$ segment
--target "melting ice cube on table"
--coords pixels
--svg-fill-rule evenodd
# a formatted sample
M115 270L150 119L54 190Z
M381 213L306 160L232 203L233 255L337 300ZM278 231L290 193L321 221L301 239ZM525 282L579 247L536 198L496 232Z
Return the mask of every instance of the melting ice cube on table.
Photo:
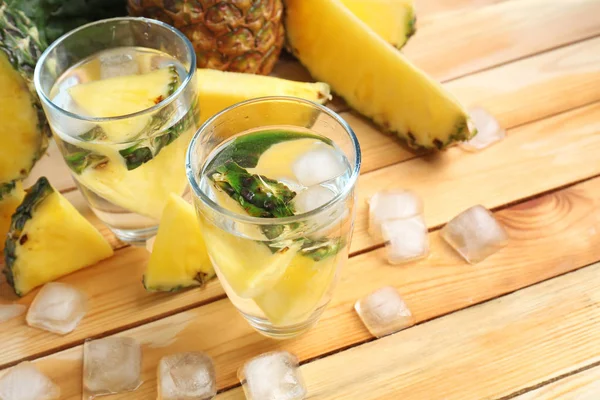
M506 134L505 130L501 128L497 120L492 115L482 108L474 108L469 111L470 117L478 133L473 138L468 141L460 143L462 148L471 151L479 151L505 138Z
M415 324L414 318L408 307L396 289L389 286L381 288L355 303L355 309L361 319L371 334L376 337L381 337L404 329Z
M120 337L107 337L102 339L86 341L84 345L84 360L83 383L85 394L90 398L97 396L136 390L141 384L141 346L134 338Z
M293 355L284 351L278 351L263 354L247 362L238 372L238 377L243 385L244 391L248 400L269 400L273 399L284 400L297 400L304 399L307 393L298 365L298 359Z
M59 334L66 334L74 330L87 312L87 298L85 294L76 288L67 284L56 282L50 282L41 289L33 301L26 316L27 325Z
M216 394L216 379L214 365L212 360L208 355L198 352L189 352L187 353L179 353L163 357L160 361L158 368L158 386L159 400L201 400L212 399Z
M376 238L382 238L381 226L383 222L398 219L404 219L416 216L423 212L423 203L419 196L408 190L396 189L380 191L374 194L369 201L369 234Z
M295 206L296 213L303 213L311 211L320 207L334 198L335 194L332 190L320 185L315 185L299 192L293 200L294 208Z
M22 314L26 311L26 306L18 304L0 304L0 323L4 322L17 317Z
M314 144L313 148L296 159L292 165L292 170L298 182L304 186L308 187L331 180L346 173L347 166L341 156L331 146L319 141Z
M452 219L441 231L442 238L461 255L464 259L470 263L475 263L480 262L506 245L508 241L508 234L502 226L495 218L491 212L481 205L477 205L464 211Z
M426 257L429 253L429 240L427 226L422 216L419 215L411 218L393 220L384 222L381 226L383 237L386 243L387 258L389 263L394 264L399 264Z
M32 363L25 361L12 368L4 375L0 379L0 399L5 400L52 400L59 399L60 395L60 388L36 368Z

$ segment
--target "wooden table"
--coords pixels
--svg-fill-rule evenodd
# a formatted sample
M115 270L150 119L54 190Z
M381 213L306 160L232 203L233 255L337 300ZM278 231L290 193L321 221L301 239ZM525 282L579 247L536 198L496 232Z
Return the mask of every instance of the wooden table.
M160 356L180 351L203 350L215 359L221 400L244 398L235 372L244 361L263 352L283 348L298 355L311 399L600 399L600 221L600 0L417 0L420 30L403 51L411 60L439 80L467 106L481 105L496 115L509 134L504 141L479 153L466 153L457 147L433 156L415 156L337 100L331 104L353 126L361 142L364 162L358 186L358 213L350 257L331 303L317 326L299 339L281 342L267 339L254 332L229 302L217 280L205 287L176 294L147 294L140 282L149 253L120 243L87 209L54 147L37 167L35 175L44 174L109 238L116 251L114 258L61 279L84 290L91 299L91 309L77 330L65 337L26 327L23 316L0 325L0 369L7 368L23 360L32 360L61 387L64 399L81 399L82 341L112 335L136 337L143 345L143 384L138 391L110 398L155 399L155 369ZM429 259L400 267L386 264L382 244L366 235L366 199L376 191L388 187L409 187L424 197L432 251ZM439 239L438 229L458 212L478 203L490 208L509 231L511 241L507 247L478 265L468 265ZM384 285L396 285L417 318L417 326L374 341L352 310L355 300ZM299 79L310 79L305 71L291 60L278 64L278 75ZM14 300L5 282L1 282L2 300ZM29 305L35 292L18 301Z

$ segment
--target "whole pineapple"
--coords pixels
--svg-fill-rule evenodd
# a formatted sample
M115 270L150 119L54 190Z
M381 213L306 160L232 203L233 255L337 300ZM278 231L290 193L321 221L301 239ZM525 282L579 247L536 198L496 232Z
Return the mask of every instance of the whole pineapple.
M282 0L128 0L128 10L131 15L157 19L172 25L181 30L191 41L195 49L198 67L266 75L270 73L279 56L284 43L284 30L282 18L283 10Z
M5 2L0 2L0 89L0 157L0 193L3 186L10 186L14 185L13 181L25 178L35 163L45 151L49 134L49 128L40 104L32 82L32 77L36 62L46 46L40 37L37 29L24 14L8 7Z

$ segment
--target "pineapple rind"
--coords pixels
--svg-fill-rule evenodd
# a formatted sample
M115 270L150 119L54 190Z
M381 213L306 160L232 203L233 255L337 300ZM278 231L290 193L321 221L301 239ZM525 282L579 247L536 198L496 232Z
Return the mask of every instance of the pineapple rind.
M23 189L21 181L13 181L13 182L0 186L0 252L3 252L5 244L5 240L11 224L11 218L14 213L24 198L25 193Z
M18 296L24 295L37 286L97 262L112 255L114 250L106 240L60 193L56 192L45 177L41 177L26 193L25 198L13 215L4 250L5 260L4 272L10 285Z
M405 57L390 46L338 0L286 0L287 10L286 17L288 40L293 53L315 78L329 83L334 91L346 100L348 104L372 120L385 131L394 133L414 148L442 149L457 141L467 140L472 136L467 127L467 111L440 84L412 65ZM318 2L320 11L317 16L312 10ZM353 64L353 68L345 67Z

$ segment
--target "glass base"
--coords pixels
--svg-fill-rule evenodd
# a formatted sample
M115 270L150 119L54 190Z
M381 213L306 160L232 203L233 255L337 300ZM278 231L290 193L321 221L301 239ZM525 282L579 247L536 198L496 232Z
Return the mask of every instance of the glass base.
M153 227L138 229L118 229L111 227L109 227L119 240L125 243L136 246L145 246L145 242L157 234L158 226Z
M259 333L267 337L280 340L294 338L304 333L314 326L325 309L326 305L324 305L319 308L304 322L292 325L282 326L275 326L268 320L240 312L253 328Z

